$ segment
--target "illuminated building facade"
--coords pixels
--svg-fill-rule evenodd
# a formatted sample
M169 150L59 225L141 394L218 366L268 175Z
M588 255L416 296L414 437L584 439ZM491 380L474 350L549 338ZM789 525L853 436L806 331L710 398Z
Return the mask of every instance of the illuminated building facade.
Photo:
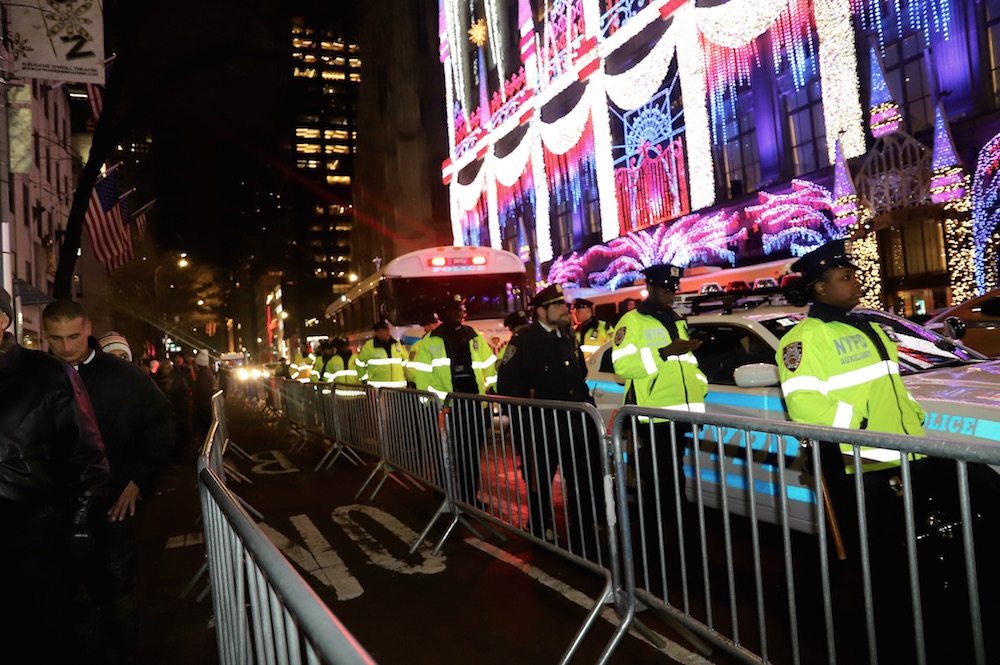
M868 302L915 316L996 286L999 148L986 146L1000 127L1000 3L947 0L439 0L439 38L448 120L449 157L442 165L442 180L448 185L454 242L502 247L519 253L540 279L613 288L630 282L642 266L666 260L682 265L744 265L803 254L831 238L851 238L863 268Z

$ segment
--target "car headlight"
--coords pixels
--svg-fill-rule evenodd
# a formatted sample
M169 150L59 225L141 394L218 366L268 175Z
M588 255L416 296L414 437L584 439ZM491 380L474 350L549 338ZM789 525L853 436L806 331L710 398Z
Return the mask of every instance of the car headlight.
M238 377L242 380L246 380L250 378L250 374L246 369L242 368L240 369L239 369L237 373Z
M261 375L261 371L255 368L250 371L250 376L255 379L259 378Z

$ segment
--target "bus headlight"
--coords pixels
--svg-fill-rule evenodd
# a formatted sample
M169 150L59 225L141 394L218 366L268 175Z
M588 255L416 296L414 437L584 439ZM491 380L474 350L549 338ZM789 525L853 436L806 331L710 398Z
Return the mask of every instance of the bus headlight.
M250 378L250 374L245 368L240 368L237 372L237 376L242 380L246 380Z

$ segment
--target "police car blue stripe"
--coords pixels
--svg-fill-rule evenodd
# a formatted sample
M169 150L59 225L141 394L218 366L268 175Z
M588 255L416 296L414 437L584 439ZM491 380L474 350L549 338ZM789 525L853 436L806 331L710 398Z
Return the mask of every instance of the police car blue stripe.
M403 336L402 340L401 340L404 345L408 347L412 345L421 339L421 336L415 336L417 337L409 336Z
M728 392L718 392L710 390L706 397L706 403L735 407L777 412L784 413L785 409L783 401L780 397L761 395L732 393Z
M586 382L589 389L592 391L598 388L608 393L617 394L625 394L625 387L615 382L588 380Z
M997 441L1000 441L1000 422L981 419L976 422L974 437L981 438Z
M808 488L791 485L786 485L787 493L790 500L811 504L816 504L816 494ZM775 483L754 479L755 493L777 496L779 492L778 485ZM745 490L747 489L746 478L737 474L726 473L726 482L729 487ZM719 485L719 473L710 469L702 469L701 475L703 481ZM684 471L686 477L691 478L695 477L694 467L685 464Z

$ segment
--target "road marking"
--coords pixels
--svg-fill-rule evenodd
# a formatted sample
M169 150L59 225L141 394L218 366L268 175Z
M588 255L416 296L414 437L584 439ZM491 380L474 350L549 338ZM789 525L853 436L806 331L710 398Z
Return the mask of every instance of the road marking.
M493 545L472 537L467 537L463 541L502 562L514 567L538 582L588 611L594 606L594 600L582 592L551 576L521 559ZM650 631L665 642L665 646L660 651L676 661L691 665L713 665L710 661L657 633ZM601 612L601 617L616 627L620 625L620 619L611 607L605 607ZM647 639L632 627L628 633L650 644Z
M251 469L251 473L262 475L277 475L289 473L298 472L299 470L282 451L276 450L271 450L251 454L250 461L256 463ZM276 465L279 468L272 468Z
M177 548L204 543L204 536L203 532L195 532L193 533L185 534L169 537L166 544L165 549Z
M435 574L445 571L445 555L431 556L432 546L423 543L416 551L423 559L422 565L413 565L394 556L362 526L352 519L351 512L361 513L376 521L393 534L407 547L417 539L419 534L408 527L393 516L373 506L355 504L336 508L331 515L333 521L341 526L347 534L358 546L371 562L387 570L408 574Z
M292 542L284 535L265 523L259 523L260 527L271 541L290 559L325 586L331 588L336 592L338 600L349 600L363 595L363 589L360 583L350 572L345 564L306 515L297 515L289 518L304 540L305 547Z

